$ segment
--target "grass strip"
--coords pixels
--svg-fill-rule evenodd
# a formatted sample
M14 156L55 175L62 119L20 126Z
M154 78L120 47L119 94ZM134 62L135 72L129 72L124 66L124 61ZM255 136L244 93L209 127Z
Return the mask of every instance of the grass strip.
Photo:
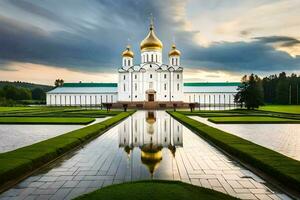
M169 181L158 180L154 181L141 181L129 183L125 183L114 185L108 186L91 193L76 198L76 200L133 200L162 200L194 200L198 199L213 200L233 200L238 199L228 195L212 190L177 181Z
M244 162L249 164L267 174L286 186L298 191L300 187L300 162L283 155L274 151L253 143L247 140L243 139L239 137L212 127L190 118L180 113L176 112L169 112L168 113L183 124L192 130L197 134L202 137L210 141L220 148Z
M65 118L43 117L0 117L0 124L84 124L82 125L88 124L94 121L96 119L92 118L75 118L77 117L69 118Z
M80 145L93 137L98 136L102 134L109 128L127 117L135 111L130 111L128 112L122 112L115 116L102 122L98 123L76 130L72 131L56 137L40 142L31 145L26 147L20 148L16 150L0 154L0 187L4 188L3 187L10 182L22 177L28 173L59 157L63 154Z
M236 116L232 117L214 117L208 118L208 121L218 124L300 124L300 120L283 118L275 117L257 116Z

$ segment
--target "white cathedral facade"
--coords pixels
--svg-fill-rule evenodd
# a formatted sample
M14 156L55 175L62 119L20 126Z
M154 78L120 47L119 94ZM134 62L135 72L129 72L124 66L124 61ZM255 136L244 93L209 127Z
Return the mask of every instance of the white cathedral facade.
M63 86L58 87L46 93L46 102L48 106L100 106L104 103L111 103L120 104L124 102L139 105L149 102L166 103L171 104L175 102L186 103L197 103L203 106L221 106L234 104L234 96L240 83L236 82L201 82L183 83L183 68L181 65L181 53L176 47L174 43L168 52L169 64L162 63L163 44L156 35L154 31L154 26L151 22L149 33L140 44L141 56L141 64L134 64L134 54L129 45L122 54L122 62L121 66L118 70L118 83L64 83Z
M131 102L154 101L158 102L177 101L183 101L183 69L180 65L180 51L176 49L175 43L169 53L169 64L162 64L162 55L163 45L162 43L155 34L153 24L151 23L149 32L145 39L140 43L141 55L141 64L135 66L133 62L134 53L131 50L129 45L122 54L122 66L118 71L119 75L118 84L118 102Z

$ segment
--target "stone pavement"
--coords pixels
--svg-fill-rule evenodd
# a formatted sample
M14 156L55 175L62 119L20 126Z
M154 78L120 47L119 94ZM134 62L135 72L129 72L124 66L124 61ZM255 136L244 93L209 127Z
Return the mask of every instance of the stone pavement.
M288 196L270 186L267 182L246 169L193 133L189 129L182 127L182 133L183 147L176 146L176 151L172 151L167 148L161 150L161 158L160 162L156 163L154 173L150 173L150 166L144 165L141 158L142 152L139 147L133 148L130 152L121 147L119 141L120 127L132 119L128 118L117 126L114 127L101 136L84 146L80 149L64 157L53 164L21 182L19 184L0 195L0 199L71 199L78 196L112 184L138 180L153 179L177 180L212 189L243 199L290 199Z

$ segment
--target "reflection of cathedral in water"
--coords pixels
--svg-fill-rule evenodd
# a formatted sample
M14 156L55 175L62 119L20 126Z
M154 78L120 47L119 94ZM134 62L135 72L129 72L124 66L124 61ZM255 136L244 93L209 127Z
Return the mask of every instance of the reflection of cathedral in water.
M119 128L119 146L124 148L128 155L133 148L139 148L141 151L141 161L148 167L151 175L157 167L159 163L162 158L162 148L168 148L175 156L176 147L182 147L183 143L182 138L182 125L177 121L173 119L170 115L163 111L149 111L145 112L138 112L129 119L124 122Z

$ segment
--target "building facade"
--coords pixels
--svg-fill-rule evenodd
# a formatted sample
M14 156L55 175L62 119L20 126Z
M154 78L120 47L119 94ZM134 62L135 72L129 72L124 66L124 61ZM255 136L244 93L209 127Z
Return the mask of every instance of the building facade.
M183 69L180 65L180 51L177 49L174 43L169 53L169 64L162 64L162 55L163 45L162 43L155 34L153 23L151 23L149 32L145 39L140 43L141 55L141 64L134 65L133 60L134 54L128 45L126 49L122 54L122 66L118 71L119 75L118 82L118 102L136 102L151 101L160 102L173 101L171 102L183 101Z
M240 83L234 82L210 83L183 83L183 68L181 65L181 52L177 49L175 44L173 44L168 54L169 64L162 64L162 58L163 44L155 34L153 24L151 22L148 35L140 44L141 55L141 64L135 65L133 61L134 55L129 45L122 54L122 64L118 71L118 83L64 83L63 86L54 89L46 93L46 101L48 106L100 106L104 103L122 103L126 102L137 103L153 102L164 103L172 103L176 102L189 103L198 103L205 106L221 106L234 104L234 96Z

